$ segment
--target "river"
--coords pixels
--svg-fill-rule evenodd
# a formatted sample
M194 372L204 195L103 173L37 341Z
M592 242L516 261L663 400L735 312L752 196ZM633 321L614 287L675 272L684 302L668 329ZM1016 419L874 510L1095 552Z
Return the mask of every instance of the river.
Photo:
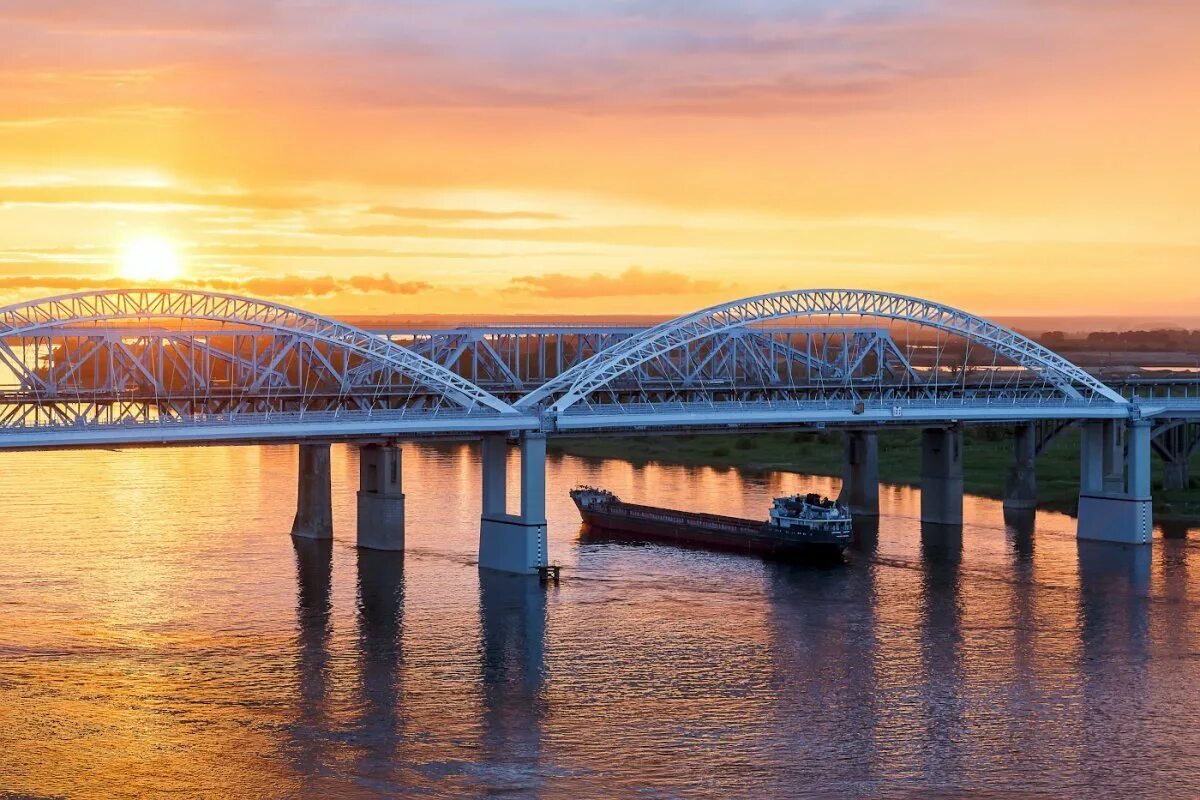
M885 486L879 525L861 525L847 565L814 569L715 553L584 540L567 489L580 482L605 486L631 501L761 518L774 494L837 488L833 479L551 456L547 476L551 559L564 565L562 584L546 589L504 576L481 579L475 563L479 506L478 451L466 444L404 448L409 545L404 558L354 548L355 450L333 448L335 539L331 544L292 541L297 453L288 447L5 454L0 480L0 797L448 797L924 797L968 792L999 797L1195 797L1200 761L1196 720L1200 718L1200 552L1185 539L1157 537L1151 549L1076 543L1073 519L1050 512L1009 526L995 501L967 497L962 535L920 527L917 490Z

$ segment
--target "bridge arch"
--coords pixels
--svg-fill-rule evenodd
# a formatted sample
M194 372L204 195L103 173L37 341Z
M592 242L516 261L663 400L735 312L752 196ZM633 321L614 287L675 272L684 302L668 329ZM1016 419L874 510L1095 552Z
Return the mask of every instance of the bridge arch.
M285 305L230 294L178 289L91 290L89 291L23 302L0 308L0 339L47 334L68 326L127 321L173 320L245 325L255 329L300 335L355 354L370 366L390 370L468 410L484 409L505 414L516 413L512 406L459 375L402 346L354 326Z
M852 316L908 323L966 339L1045 379L1065 400L1077 402L1101 401L1121 405L1128 403L1120 394L1068 360L1011 329L956 308L910 296L876 291L840 289L810 289L778 292L732 301L694 312L660 324L616 344L555 377L513 404L520 410L546 404L553 412L562 412L646 362L696 340L711 337L759 323L799 317Z

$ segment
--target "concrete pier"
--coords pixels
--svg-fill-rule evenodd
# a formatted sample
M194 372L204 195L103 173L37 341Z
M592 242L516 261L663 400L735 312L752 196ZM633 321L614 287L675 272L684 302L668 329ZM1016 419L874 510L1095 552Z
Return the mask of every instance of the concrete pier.
M1190 488L1190 467L1191 445L1189 438L1189 425L1181 424L1165 431L1159 438L1160 452L1163 456L1163 489L1170 491Z
M299 449L297 508L291 532L293 536L312 539L332 539L330 444L300 444Z
M1006 477L1003 501L1004 509L1010 511L1025 511L1035 509L1037 500L1036 477L1037 432L1035 423L1027 423L1016 427L1014 434L1014 462Z
M405 497L402 490L402 452L399 447L369 443L360 449L360 486L357 496L357 545L362 548L389 551L403 551L405 539Z
M954 526L963 524L963 436L960 427L946 428L927 428L922 431L922 471L921 520L926 523Z
M1164 461L1163 472L1163 489L1169 491L1190 488L1190 473L1189 462L1186 458L1172 461Z
M503 435L483 436L481 456L482 486L482 506L479 553L480 568L519 574L537 574L539 567L548 565L545 501L545 472L546 440L542 433L524 433L520 439L520 508L517 514L509 514L507 508L507 474L506 470L507 442Z
M1119 422L1111 420L1102 423L1101 428L1100 442L1102 483L1104 492L1120 493L1125 490L1126 482L1124 454L1124 438L1125 426Z
M844 437L843 482L839 501L848 506L853 516L879 516L878 437L875 431L850 430L845 432Z
M1118 421L1107 420L1085 424L1081 438L1081 480L1077 527L1077 534L1080 539L1136 544L1149 544L1152 532L1152 505L1150 479L1151 453L1151 427L1148 420L1135 420L1127 425Z

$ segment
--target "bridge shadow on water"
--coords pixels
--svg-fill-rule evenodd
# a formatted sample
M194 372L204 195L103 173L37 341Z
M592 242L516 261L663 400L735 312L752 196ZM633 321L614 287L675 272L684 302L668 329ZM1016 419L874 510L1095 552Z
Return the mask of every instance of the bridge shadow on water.
M398 770L403 723L402 690L404 603L404 554L357 550L356 659L352 698L348 707L338 699L341 681L338 647L333 634L333 541L293 537L297 578L296 705L293 723L289 727L288 756L302 795L320 796L330 788L324 783L332 778L349 754L356 774L373 780L389 781Z
M979 547L986 528L963 526L920 525L907 540L868 516L855 520L855 542L844 566L817 565L712 555L724 574L762 579L765 641L760 652L769 702L759 706L771 745L753 749L755 790L759 796L793 796L816 775L846 796L873 796L890 789L966 791L1014 768L1005 758L1027 759L1036 769L1017 770L1033 797L1047 796L1054 785L1148 789L1154 769L1130 773L1130 742L1162 742L1147 701L1156 691L1147 667L1153 655L1189 658L1188 541L1166 539L1150 548L1048 539L1035 551L1034 513L1005 513L1003 537ZM554 796L564 756L550 731L564 724L549 703L547 631L553 597L534 580L485 571L478 573L477 642L466 661L469 698L450 711L443 727L428 705L431 663L412 655L422 645L413 629L406 644L406 597L406 569L403 555L355 550L357 605L351 644L339 649L330 620L334 549L329 542L295 540L296 577L295 712L288 745L289 764L304 794L320 795L348 771L378 791L399 793L427 788L433 795ZM606 547L645 562L659 555L601 538L584 555L608 554ZM428 738L444 728L468 743L462 748ZM1076 552L1077 565L1046 561L1064 550ZM695 570L698 561L689 557L662 568ZM1137 757L1167 760L1170 749L1148 755L1141 745ZM756 731L757 722L737 719L739 729ZM696 691L720 694L719 681ZM437 700L455 706L442 687ZM570 665L573 653L554 655Z
M535 577L511 575L483 570L479 573L480 597L482 695L483 699L481 749L490 769L479 777L488 794L531 793L539 789L543 726L549 708L545 697L547 597L545 589Z
M401 743L403 726L402 686L405 583L404 553L357 549L356 553L358 577L357 593L358 653L360 679L358 685L357 712L353 725L357 748L356 773L369 775L386 775L403 755L397 751Z
M1037 519L1037 512L1033 509L1019 509L1003 508L1003 514L1006 536L1014 553L1017 557L1019 563L1027 563L1033 559L1035 548L1035 539L1034 535Z
M333 542L328 540L293 538L297 575L296 706L288 744L288 757L294 772L306 778L323 772L328 768L329 756L325 732L332 726L328 704L331 681L331 671ZM303 780L300 785L307 791L312 788Z
M546 589L534 578L481 571L479 575L479 634L477 678L463 677L479 689L481 703L471 727L479 731L475 764L448 757L418 729L437 725L437 711L414 699L405 684L429 679L405 663L405 554L357 549L356 637L350 649L354 659L349 701L340 696L346 688L338 653L348 644L335 641L331 616L332 607L334 543L293 537L297 576L296 704L287 747L288 759L302 796L325 796L343 786L347 763L359 781L378 791L402 792L424 784L467 793L524 795L537 789L542 755L542 724L545 713Z
M1004 741L1014 754L1043 751L1036 759L1063 771L1030 778L1029 796L1051 796L1049 787L1072 781L1082 786L1134 785L1144 777L1130 778L1129 743L1162 739L1141 699L1154 696L1147 669L1153 650L1166 646L1182 657L1191 657L1188 611L1187 541L1167 540L1151 548L1078 541L1078 590L1048 582L1034 560L1033 513L1005 515L1010 568L997 571L964 556L962 526L920 525L919 562L877 560L877 523L856 519L856 539L848 569L823 570L783 563L765 563L770 605L775 688L797 712L785 722L781 740L793 742L779 762L780 793L817 769L849 795L869 795L884 787L967 789L988 774L987 761L1001 757L995 743ZM1172 616L1157 638L1151 634L1155 615ZM1064 745L1060 751L1044 753L1048 734ZM1047 662L1061 657L1060 673L1047 673Z

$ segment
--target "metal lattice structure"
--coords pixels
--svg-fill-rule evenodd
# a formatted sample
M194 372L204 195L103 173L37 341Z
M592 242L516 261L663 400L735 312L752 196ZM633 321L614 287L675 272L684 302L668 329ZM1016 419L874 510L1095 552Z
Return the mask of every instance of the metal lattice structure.
M0 427L81 426L140 422L225 420L238 415L370 412L437 414L513 415L513 407L459 375L387 339L352 326L286 306L230 295L189 291L118 291L79 293L0 308L0 365L10 377L0 394Z
M0 448L386 437L542 430L549 433L811 425L939 425L961 421L1039 423L1039 440L1048 441L1074 420L1139 418L1200 420L1200 381L1177 378L1106 383L1008 328L956 309L902 295L846 290L784 292L727 303L648 328L622 326L510 325L370 331L279 304L208 292L142 290L79 293L0 308ZM1184 435L1160 424L1161 441ZM1193 452L1190 438L1171 453Z
M673 353L652 358L617 377L610 387L635 403L704 396L717 389L729 396L744 388L753 389L764 385L794 390L803 384L833 389L845 378L863 381L884 371L912 373L912 365L886 329L875 327L776 327L769 329L734 328L722 336L690 341ZM476 326L441 329L386 330L380 333L467 378L488 391L514 401L544 383L645 330L633 327L563 326Z
M650 328L611 347L591 359L568 370L516 401L517 408L533 408L544 403L553 413L584 413L601 406L621 404L620 393L612 390L620 381L643 365L684 351L698 341L712 341L748 329L769 337L772 323L800 318L875 320L905 324L936 335L921 346L929 351L926 365L917 370L898 348L892 351L899 357L867 377L844 370L814 384L802 384L794 380L782 384L740 388L738 401L812 400L820 402L949 405L1010 403L1028 405L1126 405L1126 400L1095 377L1037 343L1005 327L957 309L908 296L868 291L830 289L783 292L749 298L705 309ZM976 354L981 350L992 358L980 364Z
M1155 426L1152 432L1152 447L1166 464L1187 464L1200 449L1200 422L1187 418L1165 419Z
M570 368L582 363L611 346L641 331L640 327L618 326L536 326L503 325L444 328L410 328L379 331L381 335L447 368L496 394L515 398Z

